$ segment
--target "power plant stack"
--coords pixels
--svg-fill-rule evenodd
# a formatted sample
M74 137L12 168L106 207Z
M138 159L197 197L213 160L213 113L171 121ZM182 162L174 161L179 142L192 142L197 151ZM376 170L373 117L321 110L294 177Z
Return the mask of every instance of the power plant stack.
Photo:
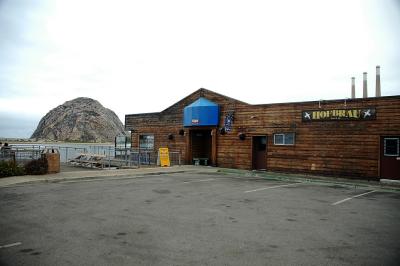
M376 80L375 97L381 97L381 86L380 71L380 67L378 64L376 67ZM363 72L363 98L367 98L368 96L367 77L367 72ZM355 99L356 95L355 86L355 77L351 77L351 99Z
M354 99L355 97L355 77L352 77L351 80L351 98Z
M381 91L380 76L380 66L378 66L380 65L376 66L376 95L374 96L378 97L381 97Z
M363 98L367 98L368 97L367 84L367 72L363 72Z

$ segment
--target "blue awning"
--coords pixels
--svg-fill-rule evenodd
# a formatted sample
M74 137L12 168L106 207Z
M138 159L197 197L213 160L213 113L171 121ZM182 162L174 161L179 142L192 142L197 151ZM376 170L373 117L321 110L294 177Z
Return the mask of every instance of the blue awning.
M217 126L219 122L219 105L205 98L201 97L199 99L184 108L184 127L193 126Z

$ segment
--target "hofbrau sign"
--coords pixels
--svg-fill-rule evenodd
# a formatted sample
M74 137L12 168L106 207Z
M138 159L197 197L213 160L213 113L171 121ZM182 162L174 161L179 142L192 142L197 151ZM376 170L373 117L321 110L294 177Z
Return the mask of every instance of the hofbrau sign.
M322 110L318 110L302 111L302 122L323 121L330 121L345 120L343 121L352 120L372 120L376 119L376 108L357 108L353 109L342 109Z

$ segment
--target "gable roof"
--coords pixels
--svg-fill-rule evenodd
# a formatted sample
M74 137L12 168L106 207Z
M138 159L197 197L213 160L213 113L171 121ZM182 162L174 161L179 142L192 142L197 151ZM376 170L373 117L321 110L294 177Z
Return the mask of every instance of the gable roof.
M248 105L248 103L226 96L204 88L201 88L185 97L179 101L160 112L161 113L168 112L168 110L172 109L175 107L179 106L183 103L186 103L185 106L193 102L189 102L188 104L188 100L194 98L198 98L203 97L201 98L206 98L205 95L213 95L219 97L224 98L229 101L239 103L244 105Z
M203 97L201 97L189 105L184 108L193 107L198 107L203 106L201 107L208 106L218 106L217 104Z

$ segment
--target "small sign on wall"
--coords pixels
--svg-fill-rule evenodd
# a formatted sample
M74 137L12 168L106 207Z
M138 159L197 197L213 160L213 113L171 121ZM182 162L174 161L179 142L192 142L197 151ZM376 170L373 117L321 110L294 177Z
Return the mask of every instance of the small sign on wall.
M159 155L160 166L163 167L169 167L170 165L170 161L169 152L168 148L159 148L158 157Z
M232 110L231 112L230 112L225 116L224 123L224 127L226 132L228 132L232 131L234 116L234 114Z

